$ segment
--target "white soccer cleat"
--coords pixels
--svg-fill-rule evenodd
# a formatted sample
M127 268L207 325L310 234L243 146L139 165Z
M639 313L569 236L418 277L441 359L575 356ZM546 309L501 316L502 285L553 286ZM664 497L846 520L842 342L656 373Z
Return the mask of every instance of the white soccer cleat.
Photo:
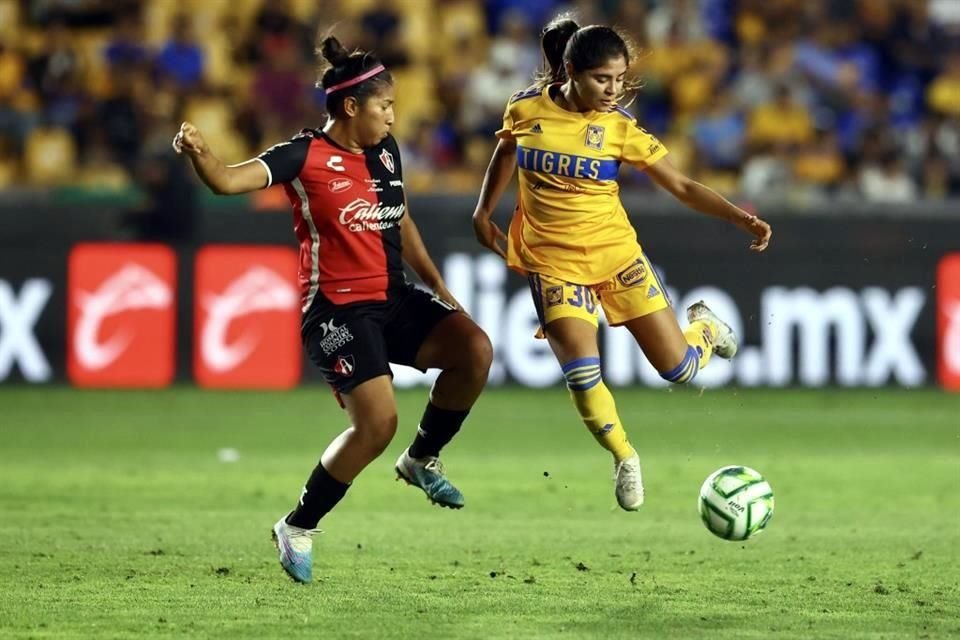
M690 306L687 310L687 318L689 322L704 320L714 323L717 333L713 338L713 352L718 356L727 360L731 359L736 355L738 348L738 340L736 335L729 325L718 318L706 305L702 300Z
M305 584L312 581L312 537L318 533L323 533L318 529L306 529L287 524L285 515L273 527L273 539L279 553L279 560L282 567L293 580Z
M635 453L633 456L615 464L615 493L619 506L626 511L636 511L641 507L644 501L644 491L639 457Z

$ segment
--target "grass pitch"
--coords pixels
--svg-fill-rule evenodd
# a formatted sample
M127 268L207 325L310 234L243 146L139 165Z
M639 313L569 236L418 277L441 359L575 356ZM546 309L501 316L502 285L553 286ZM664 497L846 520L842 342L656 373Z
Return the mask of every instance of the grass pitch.
M577 420L564 390L492 390L484 395L461 434L443 455L450 475L467 496L467 507L459 513L432 507L418 491L393 480L392 462L409 440L425 400L425 390L400 392L401 432L386 454L362 474L339 507L320 524L328 531L315 542L315 584L296 586L283 575L268 537L271 525L295 500L320 451L346 421L327 391L319 386L286 393L211 393L183 387L163 392L89 392L15 387L0 389L0 636L8 637L620 638L945 638L960 634L960 399L934 391L766 391L740 390L616 391L620 412L643 459L648 503L636 514L617 511L612 490L612 464ZM699 485L712 470L736 462L764 472L776 492L776 513L766 533L745 544L714 539L702 526L695 507ZM235 449L235 462L222 462L222 449Z

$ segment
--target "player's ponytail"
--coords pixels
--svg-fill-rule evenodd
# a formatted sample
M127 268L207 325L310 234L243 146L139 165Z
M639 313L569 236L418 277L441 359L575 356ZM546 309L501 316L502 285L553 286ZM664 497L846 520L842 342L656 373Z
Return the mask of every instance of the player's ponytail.
M348 51L335 36L329 33L323 37L316 53L321 57L320 76L317 86L325 90L327 112L336 118L344 115L343 106L346 99L351 97L362 103L371 96L380 92L385 86L393 83L391 74L384 67L375 54L361 50Z
M329 64L332 67L344 66L349 58L349 53L342 45L336 37L331 35L324 38L321 43L319 53Z
M568 12L560 15L544 27L541 36L541 45L543 50L546 68L535 77L535 85L542 88L550 84L568 80L566 66L567 62L575 72L587 71L601 67L613 59L623 57L629 69L631 61L637 59L637 47L628 35L616 28L600 25L592 25L580 28ZM623 94L617 97L618 101L633 96L639 89L642 83L635 77L630 77L625 81Z
M562 13L545 26L541 33L541 46L544 57L544 69L535 76L535 85L542 87L553 83L566 81L567 77L564 65L565 51L571 38L578 30L579 26L570 13Z

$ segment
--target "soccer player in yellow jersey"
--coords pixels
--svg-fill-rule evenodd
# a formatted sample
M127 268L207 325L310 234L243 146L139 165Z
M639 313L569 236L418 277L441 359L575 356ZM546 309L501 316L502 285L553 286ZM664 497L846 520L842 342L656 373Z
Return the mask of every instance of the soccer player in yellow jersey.
M731 359L738 348L734 332L701 302L687 309L688 327L682 330L620 201L617 174L622 161L639 168L681 202L702 213L727 220L755 237L750 249L763 252L772 236L769 225L682 174L666 159L667 149L617 104L629 88L625 79L630 60L629 46L615 30L604 26L580 27L566 16L560 16L543 29L542 46L549 68L533 87L514 95L507 106L497 146L487 170L473 222L479 242L504 257L511 268L527 275L542 329L561 366L574 403L584 423L615 460L615 492L620 507L633 511L642 505L644 497L639 458L624 432L612 395L603 383L597 338L599 302L610 325L625 325L661 376L674 383L688 383L714 354ZM507 236L490 220L496 204L512 177L519 166L519 200Z

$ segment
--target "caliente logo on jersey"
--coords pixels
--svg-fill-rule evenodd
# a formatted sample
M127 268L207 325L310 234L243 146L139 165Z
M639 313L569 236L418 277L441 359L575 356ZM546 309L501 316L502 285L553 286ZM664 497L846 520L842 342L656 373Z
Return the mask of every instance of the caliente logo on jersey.
M384 207L378 202L372 203L363 198L357 198L340 209L339 221L352 232L367 231L378 231L396 226L405 213L405 204Z

